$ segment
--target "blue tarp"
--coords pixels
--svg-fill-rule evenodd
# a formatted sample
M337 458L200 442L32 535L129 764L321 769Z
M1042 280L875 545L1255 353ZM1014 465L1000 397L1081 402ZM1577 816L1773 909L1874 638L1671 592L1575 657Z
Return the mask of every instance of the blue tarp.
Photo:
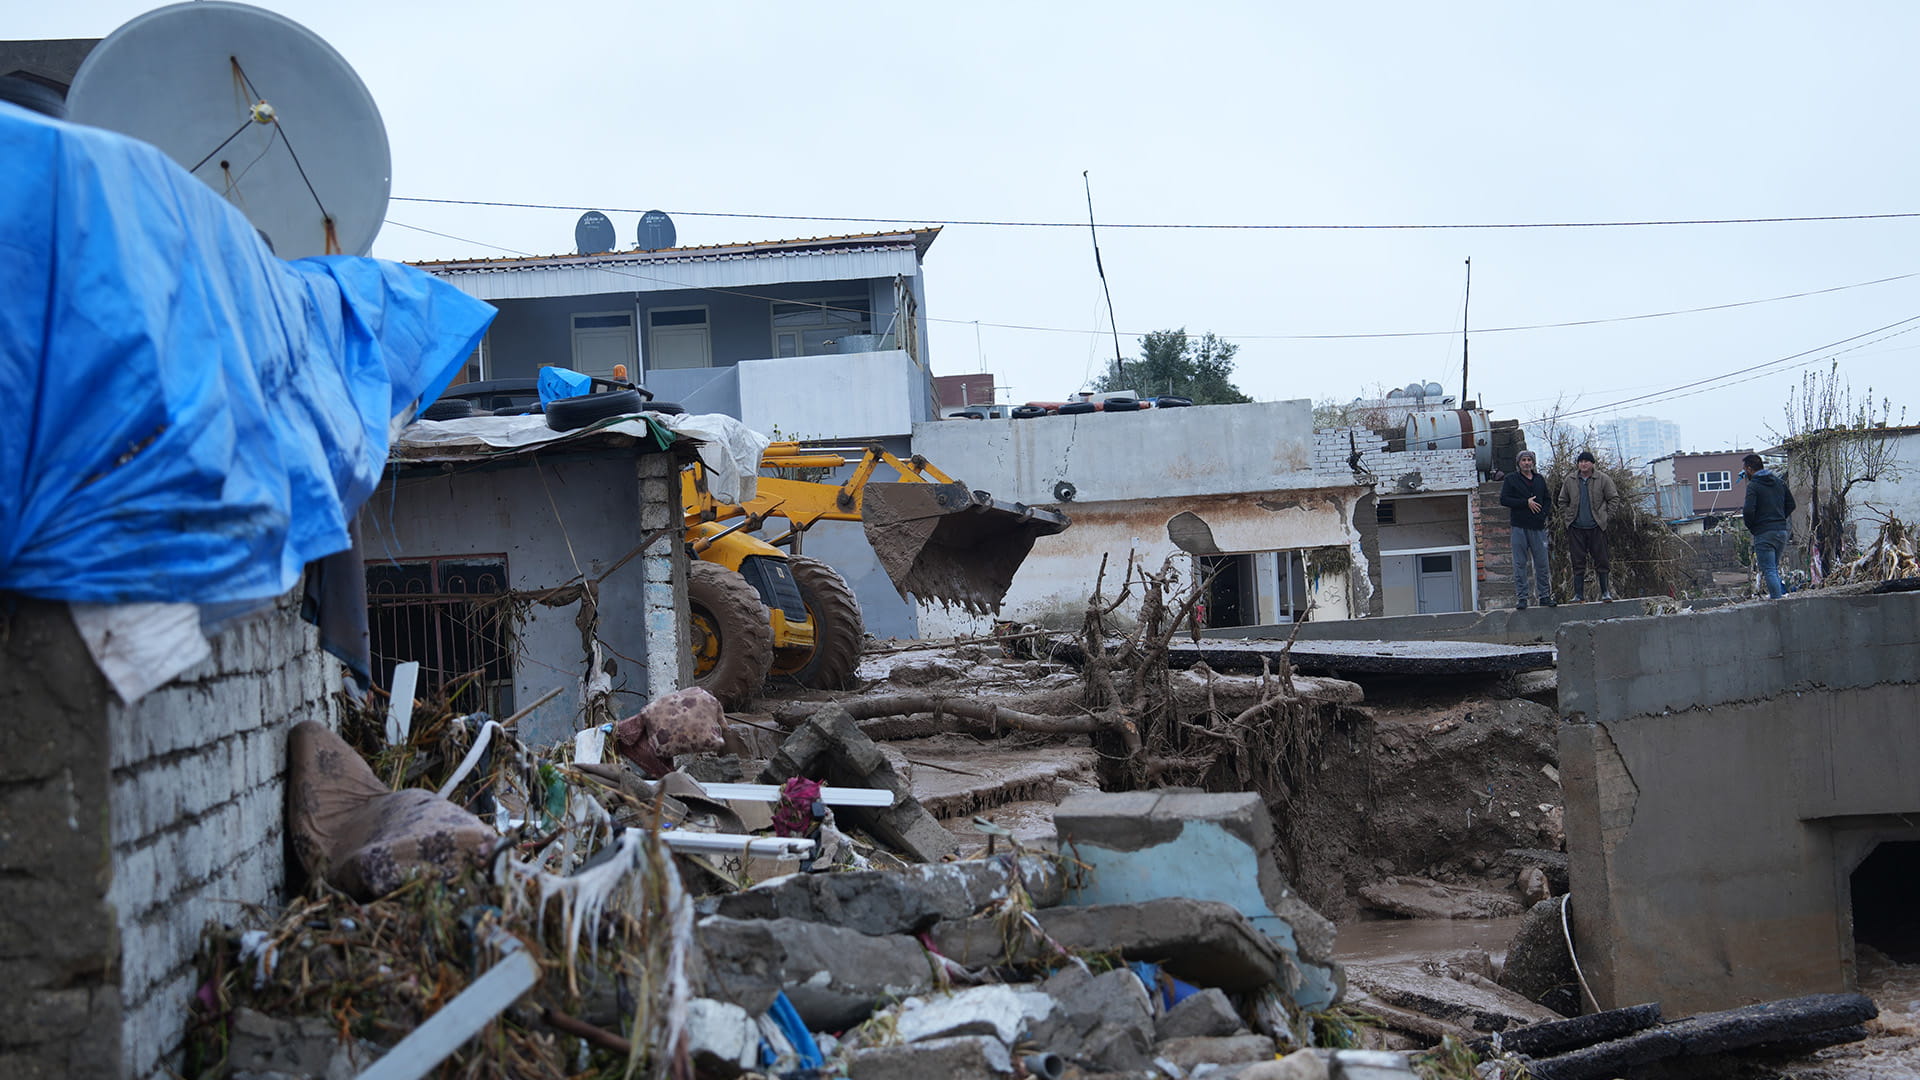
M554 401L592 393L591 377L573 370L555 366L548 366L541 369L538 377L537 386L543 408L551 405Z
M0 102L0 385L10 397L0 424L0 588L47 598L114 603L153 601L223 604L281 595L294 585L307 562L348 548L348 524L379 479L386 459L391 421L417 400L430 404L447 385L494 315L493 308L411 268L382 260L342 256L283 261L273 256L241 213L155 148L114 133L55 121Z

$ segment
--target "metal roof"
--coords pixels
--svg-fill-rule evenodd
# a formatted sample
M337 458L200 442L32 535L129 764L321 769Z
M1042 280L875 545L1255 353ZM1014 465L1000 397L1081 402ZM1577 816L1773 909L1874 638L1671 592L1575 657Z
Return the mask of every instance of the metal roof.
M598 253L590 255L570 254L417 261L408 264L437 275L588 266L649 265L782 257L902 248L910 243L917 258L923 258L941 230L937 227L927 229L746 243L688 246L664 249Z
M487 301L605 294L736 288L798 282L874 279L917 275L921 258L939 232L938 228L863 235L582 255L525 256L413 263L417 268L448 281L470 295Z

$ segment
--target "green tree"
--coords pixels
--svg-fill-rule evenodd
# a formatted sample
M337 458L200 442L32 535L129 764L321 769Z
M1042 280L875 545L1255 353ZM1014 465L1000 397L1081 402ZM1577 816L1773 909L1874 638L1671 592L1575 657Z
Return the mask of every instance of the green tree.
M1209 333L1194 339L1182 328L1152 332L1142 336L1140 357L1123 362L1117 378L1110 372L1095 382L1097 392L1132 390L1144 396L1175 396L1189 398L1196 404L1246 403L1252 401L1231 380L1238 346Z

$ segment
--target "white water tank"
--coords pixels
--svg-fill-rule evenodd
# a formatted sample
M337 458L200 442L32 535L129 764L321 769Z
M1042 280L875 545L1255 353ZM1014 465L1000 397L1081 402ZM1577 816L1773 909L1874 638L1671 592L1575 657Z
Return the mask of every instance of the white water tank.
M1485 409L1437 409L1411 413L1406 422L1406 449L1411 450L1468 449L1474 450L1476 467L1484 474L1492 468L1491 414Z

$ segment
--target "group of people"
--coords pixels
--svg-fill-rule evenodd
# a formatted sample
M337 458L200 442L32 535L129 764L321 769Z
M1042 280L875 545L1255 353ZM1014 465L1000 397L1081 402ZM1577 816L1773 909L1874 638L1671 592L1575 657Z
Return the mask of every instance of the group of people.
M1600 601L1613 600L1610 578L1611 565L1606 535L1607 522L1623 498L1609 474L1598 471L1594 454L1583 450L1577 457L1575 471L1567 476L1557 493L1550 493L1545 477L1537 472L1535 453L1523 450L1517 457L1517 471L1505 476L1499 501L1510 510L1517 610L1529 607L1531 584L1541 606L1552 607L1558 604L1551 587L1548 560L1548 530L1553 508L1573 511L1565 532L1572 564L1573 602L1584 602L1587 564L1591 562L1597 574Z
M1516 609L1527 609L1531 591L1542 606L1557 607L1548 566L1548 529L1554 510L1572 515L1565 528L1572 570L1573 603L1584 602L1587 564L1591 562L1597 574L1600 601L1613 600L1606 528L1622 497L1611 476L1598 470L1594 454L1583 450L1577 457L1575 471L1566 477L1557 493L1550 493L1546 479L1537 472L1535 453L1523 450L1517 457L1517 471L1504 477L1499 502L1510 509ZM1790 536L1790 518L1797 506L1785 482L1766 467L1758 453L1743 458L1743 471L1748 483L1742 518L1753 537L1757 566L1771 598L1779 599L1784 592L1778 564Z

